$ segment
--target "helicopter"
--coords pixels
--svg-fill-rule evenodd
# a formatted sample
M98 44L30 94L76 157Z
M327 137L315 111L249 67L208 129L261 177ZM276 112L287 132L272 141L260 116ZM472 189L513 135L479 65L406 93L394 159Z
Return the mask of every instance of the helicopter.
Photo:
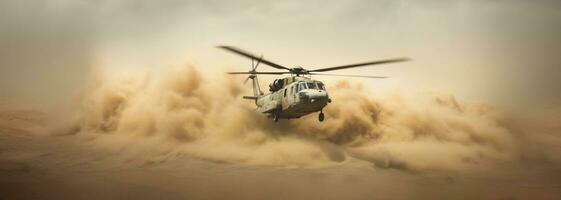
M290 68L280 65L248 52L232 46L218 46L216 47L236 54L251 59L252 64L249 72L226 72L233 75L248 74L250 75L245 79L244 84L250 79L252 80L253 96L243 96L243 99L247 99L254 100L259 112L266 114L276 122L281 118L288 119L298 118L319 111L318 119L321 123L325 118L323 108L333 101L329 96L324 83L320 81L311 78L312 75L370 78L388 78L384 76L349 75L335 74L327 74L322 72L374 65L400 62L409 61L409 58L399 58L367 62L331 67L310 70L299 67ZM269 86L269 93L264 93L261 89L257 75L283 75L285 74L291 75L279 79L275 79ZM286 70L285 72L271 72L255 71L260 63L277 69Z

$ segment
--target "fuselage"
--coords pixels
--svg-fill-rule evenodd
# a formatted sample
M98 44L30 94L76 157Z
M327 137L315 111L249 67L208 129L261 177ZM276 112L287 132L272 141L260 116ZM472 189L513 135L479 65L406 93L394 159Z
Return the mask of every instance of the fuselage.
M281 118L298 118L308 114L320 111L330 102L327 90L322 82L307 77L297 76L293 76L289 77L286 77L282 79L277 79L270 87L271 92L267 94L262 95L257 98L256 103L260 112L265 113L276 114Z

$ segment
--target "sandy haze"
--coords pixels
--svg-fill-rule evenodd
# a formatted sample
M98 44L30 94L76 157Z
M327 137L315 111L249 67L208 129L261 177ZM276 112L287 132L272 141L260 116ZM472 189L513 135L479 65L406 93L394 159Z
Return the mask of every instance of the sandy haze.
M3 102L0 118L1 137L0 172L1 196L8 199L59 199L63 198L96 199L134 198L147 199L371 199L438 199L556 199L560 196L561 172L559 110L531 113L523 116L509 115L485 104L464 102L451 95L427 93L417 94L386 93L368 96L360 84L342 81L328 85L334 102L325 109L327 120L320 124L314 115L297 120L284 120L277 124L255 112L252 104L239 98L246 91L237 79L224 76L212 77L212 82L193 67L182 67L159 76L147 74L133 75L111 80L97 79L86 88L75 107L55 111L21 106L14 102Z

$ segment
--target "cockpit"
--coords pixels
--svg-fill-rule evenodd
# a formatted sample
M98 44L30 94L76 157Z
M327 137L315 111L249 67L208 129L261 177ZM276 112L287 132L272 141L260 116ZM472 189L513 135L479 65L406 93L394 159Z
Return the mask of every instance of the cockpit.
M322 107L326 105L327 103L331 102L328 95L323 83L319 81L300 81L295 84L296 88L295 88L299 98L299 102L304 104L307 106L314 106Z

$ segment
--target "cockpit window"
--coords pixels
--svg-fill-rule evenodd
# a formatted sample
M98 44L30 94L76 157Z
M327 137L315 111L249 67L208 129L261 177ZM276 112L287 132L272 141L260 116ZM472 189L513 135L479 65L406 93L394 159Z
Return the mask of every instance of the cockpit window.
M302 90L306 89L306 87L305 83L301 82L298 84L298 91L302 91Z
M317 89L317 88L316 84L312 83L313 82L308 82L307 85L309 89Z
M317 85L320 90L325 90L324 85L322 82L316 82Z

